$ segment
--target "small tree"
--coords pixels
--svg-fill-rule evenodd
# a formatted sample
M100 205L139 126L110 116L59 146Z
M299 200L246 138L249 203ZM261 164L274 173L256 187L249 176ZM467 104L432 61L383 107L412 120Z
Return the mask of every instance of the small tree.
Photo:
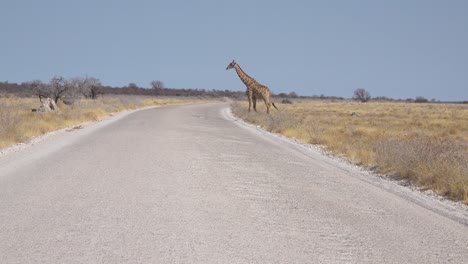
M129 83L128 86L128 88L135 90L137 90L139 87L134 83Z
M49 82L48 86L49 90L49 94L48 97L50 97L56 102L54 103L58 103L58 100L63 98L71 89L72 88L72 84L65 79L64 77L60 76L54 76Z
M164 87L164 85L162 81L156 80L158 81L153 81L150 83L152 88L153 89L157 90L158 89L163 89Z
M86 98L96 99L98 95L102 93L102 89L101 88L102 86L99 80L99 79L92 77L78 77L80 78L76 78L72 79L73 86Z
M366 102L370 100L371 98L371 97L370 93L366 90L362 88L359 88L354 91L353 98L354 100L358 100L362 102Z
M87 89L89 98L94 99L96 99L99 94L102 94L102 85L99 79L93 77L89 77L91 78L88 78L88 84Z
M46 84L39 80L34 80L27 83L27 85L31 93L40 97L48 97L48 89Z
M156 95L158 94L161 95L163 94L164 85L162 81L156 80L157 81L152 81L150 84L153 91L153 94Z
M42 98L52 98L57 105L59 99L63 99L72 89L73 86L71 82L60 76L54 76L47 84L43 83L39 80L35 80L27 83L32 93L38 96L42 102Z
M428 98L427 100L426 98L421 96L417 96L415 100L414 101L414 102L419 103L424 103L428 102Z

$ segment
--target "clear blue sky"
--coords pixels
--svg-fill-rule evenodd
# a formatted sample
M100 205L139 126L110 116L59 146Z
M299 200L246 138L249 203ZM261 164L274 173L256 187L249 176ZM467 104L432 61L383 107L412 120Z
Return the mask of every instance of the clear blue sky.
M57 0L1 0L0 5L0 81L21 82L37 79L47 81L56 74L68 78L87 75L99 78L104 85L123 86L131 82L147 88L151 80L162 80L167 87L244 90L245 88L233 70L225 71L227 64L234 58L250 76L277 93L294 91L302 95L330 95L350 97L356 88L365 88L374 96L387 96L395 98L412 98L419 96L441 100L468 100L468 0L307 0L297 1L247 0L149 1Z

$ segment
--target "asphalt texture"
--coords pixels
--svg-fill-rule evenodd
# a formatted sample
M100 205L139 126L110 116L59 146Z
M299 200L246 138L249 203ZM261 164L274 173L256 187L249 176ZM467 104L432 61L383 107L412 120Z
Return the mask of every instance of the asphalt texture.
M24 149L0 157L0 263L468 263L468 227L462 219L439 212L436 205L419 198L418 194L404 194L391 184L374 182L368 175L312 150L304 150L290 142L248 126L231 116L226 103L153 108L135 112L52 136Z

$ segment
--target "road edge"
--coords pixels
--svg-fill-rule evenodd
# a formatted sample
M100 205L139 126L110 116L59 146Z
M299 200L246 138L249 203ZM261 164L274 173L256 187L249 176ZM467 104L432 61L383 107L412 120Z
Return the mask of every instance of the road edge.
M386 176L368 170L362 167L353 164L343 157L331 154L322 147L302 142L295 139L289 138L277 133L273 133L266 130L259 126L248 123L233 114L230 105L220 110L223 117L241 127L264 137L268 137L273 140L279 142L287 143L297 151L311 158L319 158L320 160L345 172L351 176L391 193L433 212L450 219L468 228L468 206L460 202L453 201L438 195L431 191L424 191L419 188L404 181L399 181Z

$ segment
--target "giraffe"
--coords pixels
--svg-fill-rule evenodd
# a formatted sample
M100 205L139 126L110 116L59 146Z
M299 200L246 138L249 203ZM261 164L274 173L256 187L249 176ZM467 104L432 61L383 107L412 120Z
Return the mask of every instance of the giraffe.
M257 98L263 98L267 108L267 114L270 114L270 108L272 104L278 111L278 109L275 104L270 100L271 92L268 87L264 86L259 83L254 79L245 73L237 63L234 60L227 66L226 70L234 68L236 71L239 77L246 86L247 90L246 92L248 97L249 103L249 113L252 105L254 110L256 111L256 102Z

